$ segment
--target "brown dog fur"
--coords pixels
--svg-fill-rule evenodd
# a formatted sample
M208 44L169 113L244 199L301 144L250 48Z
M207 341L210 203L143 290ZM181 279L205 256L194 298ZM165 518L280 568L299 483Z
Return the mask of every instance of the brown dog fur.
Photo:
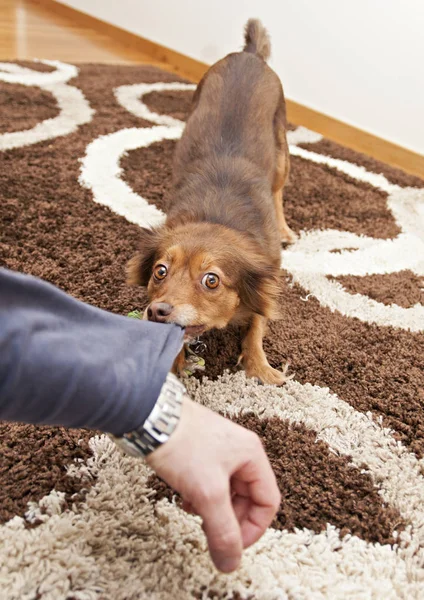
M193 108L174 156L172 203L164 226L155 230L142 229L140 252L128 263L129 283L147 286L152 308L164 302L171 312L159 320L178 323L187 327L187 333L225 327L230 321L247 325L247 332L243 340L241 359L248 376L256 377L265 383L283 384L286 376L268 364L262 345L267 319L275 317L281 254L281 242L291 242L295 238L284 218L282 191L289 172L289 157L286 139L286 120L283 90L279 78L266 63L270 50L268 35L259 21L250 20L246 26L244 51L229 55L211 67L198 85L193 100ZM215 275L214 283L219 277L219 285L213 290L205 286L205 277L211 273ZM184 362L182 353L176 362L176 369L182 371Z

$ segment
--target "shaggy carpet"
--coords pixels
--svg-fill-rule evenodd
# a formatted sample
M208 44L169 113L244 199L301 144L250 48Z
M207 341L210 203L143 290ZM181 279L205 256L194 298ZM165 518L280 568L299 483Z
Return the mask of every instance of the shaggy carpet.
M0 423L0 597L5 600L256 599L421 599L424 589L424 181L339 146L306 129L290 127L291 175L285 194L287 221L299 235L298 243L282 252L281 310L284 318L271 324L264 346L273 367L288 361L294 378L284 387L259 386L234 368L240 347L237 329L205 334L207 371L203 379L191 378L187 385L194 398L260 434L270 458L283 496L275 522L259 542L245 553L240 570L229 576L220 575L212 567L198 518L183 513L177 497L140 461L121 456L108 439L96 432ZM146 304L145 292L125 286L124 266L137 247L139 225L162 223L167 209L173 151L189 108L193 86L168 73L146 66L72 65L48 61L0 64L0 259L3 266L42 277L83 301L123 315Z

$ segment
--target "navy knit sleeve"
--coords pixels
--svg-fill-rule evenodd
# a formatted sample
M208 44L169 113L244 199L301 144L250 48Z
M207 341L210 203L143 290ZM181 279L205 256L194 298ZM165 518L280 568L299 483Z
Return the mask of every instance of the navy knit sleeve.
M112 314L80 302L49 284L32 277L0 269L0 420L91 428L120 435L141 425L153 408L166 377L183 343L183 332L179 326L146 322Z

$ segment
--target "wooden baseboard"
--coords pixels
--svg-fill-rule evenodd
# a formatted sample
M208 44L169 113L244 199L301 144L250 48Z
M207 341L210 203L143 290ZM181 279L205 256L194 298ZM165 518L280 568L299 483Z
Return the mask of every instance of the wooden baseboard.
M424 178L424 156L402 147L302 105L287 99L287 114L289 121L295 124L304 126L317 132L334 141L357 151L362 152L391 165L402 169L411 174ZM47 8L56 14L77 23L81 27L94 29L127 47L151 57L153 63L160 63L168 70L195 82L199 81L208 68L208 65L110 24L69 7L54 0L30 0L33 4Z
M415 175L424 178L424 156L407 149L331 117L287 99L287 110L288 118L292 123L304 126L323 135L333 141L357 151L368 155L376 159Z

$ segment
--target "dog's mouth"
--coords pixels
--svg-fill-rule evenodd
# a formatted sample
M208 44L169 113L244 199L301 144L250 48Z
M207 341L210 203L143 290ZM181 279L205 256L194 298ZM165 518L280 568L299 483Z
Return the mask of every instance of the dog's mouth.
M187 326L184 328L185 336L184 334L185 339L190 339L195 338L199 336L206 330L206 326L204 325L190 325L192 326Z

